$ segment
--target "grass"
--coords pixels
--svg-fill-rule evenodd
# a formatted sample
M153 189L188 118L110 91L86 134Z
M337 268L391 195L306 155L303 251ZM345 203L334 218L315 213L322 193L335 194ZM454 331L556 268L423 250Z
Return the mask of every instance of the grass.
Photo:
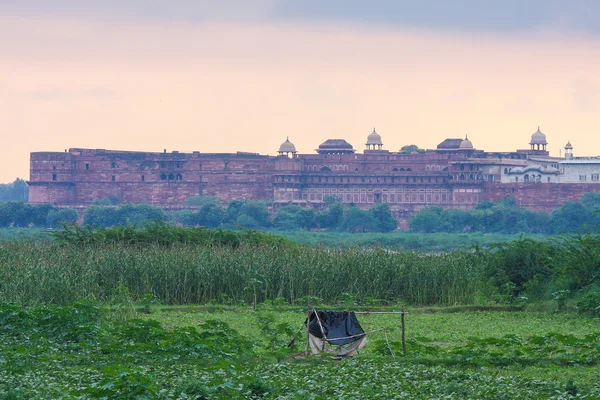
M452 250L468 248L474 245L487 246L496 243L512 241L521 237L525 237L542 240L548 237L543 235L525 234L481 233L419 233L407 231L397 231L386 233L356 233L334 232L292 231L276 231L275 233L295 242L312 245L341 246L349 247L358 246L373 246L394 249L414 250L428 252L452 251Z
M307 296L315 296L330 304L346 299L357 300L362 303L403 301L413 305L442 305L471 304L488 289L481 275L484 268L473 254L462 252L426 255L408 252L390 253L382 249L363 250L359 248L339 249L289 246L217 247L177 244L167 247L156 245L137 246L109 245L64 246L54 242L0 242L0 301L8 301L23 305L44 304L64 304L81 299L93 299L109 303L124 291L136 301L146 295L154 296L163 304L200 304L210 302L226 304L251 304L256 296L257 302L282 300L289 303L300 301Z

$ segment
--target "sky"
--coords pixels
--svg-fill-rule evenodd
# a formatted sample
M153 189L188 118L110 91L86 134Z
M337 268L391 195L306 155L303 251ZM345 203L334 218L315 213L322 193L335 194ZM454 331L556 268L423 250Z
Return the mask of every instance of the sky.
M382 136L385 149L395 151L408 143L431 149L448 137L468 137L478 149L504 152L526 147L537 126L547 135L551 154L557 156L568 140L574 145L574 155L600 155L600 2L593 0L373 0L368 2L361 0L219 0L0 0L0 139L0 183L29 177L29 152L60 151L75 147L149 151L254 152L273 155L288 136L300 153L311 153L327 138L344 138L360 151L374 126Z

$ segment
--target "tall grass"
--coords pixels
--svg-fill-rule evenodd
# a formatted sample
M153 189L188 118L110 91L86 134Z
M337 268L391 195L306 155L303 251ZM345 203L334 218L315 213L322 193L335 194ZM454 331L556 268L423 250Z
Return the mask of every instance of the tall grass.
M125 290L135 300L149 294L156 296L163 304L196 304L210 302L252 302L255 287L259 301L283 298L291 302L306 296L316 296L329 303L349 294L360 300L368 296L374 299L399 300L415 305L448 305L473 303L475 296L486 290L483 277L483 267L478 263L475 255L463 252L429 255L406 252L392 253L382 250L366 250L358 248L333 249L329 248L268 245L231 247L176 244L165 246L154 244L126 246L121 244L92 244L84 246L62 245L56 242L0 242L0 300L26 305L52 303L63 304L80 299L94 299L100 301L110 301Z

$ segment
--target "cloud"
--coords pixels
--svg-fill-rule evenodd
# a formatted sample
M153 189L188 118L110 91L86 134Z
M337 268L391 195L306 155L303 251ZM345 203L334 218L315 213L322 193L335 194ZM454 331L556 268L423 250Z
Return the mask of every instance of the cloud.
M600 1L594 0L379 0L368 1L360 0L204 0L45 0L2 0L0 4L0 14L35 15L84 16L102 19L151 19L178 20L199 23L214 21L264 21L288 23L297 20L333 25L343 23L365 24L374 27L414 28L428 30L448 30L505 33L534 32L540 30L564 30L600 34Z
M314 20L347 21L407 28L408 27L426 29L449 29L461 31L516 32L525 32L556 28L583 31L593 33L600 33L600 2L593 0L465 0L380 0L367 2L363 0L306 0L302 1L283 1L275 10L275 15L285 18Z

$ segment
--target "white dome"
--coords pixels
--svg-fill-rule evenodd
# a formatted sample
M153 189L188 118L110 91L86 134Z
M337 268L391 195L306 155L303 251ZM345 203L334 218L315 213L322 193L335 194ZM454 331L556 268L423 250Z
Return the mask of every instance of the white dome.
M472 142L467 138L469 137L465 137L465 138L461 143L459 147L461 149L472 149L474 148Z
M289 138L286 138L286 141L280 145L279 151L277 152L282 153L295 153L297 152L294 144L289 141Z
M547 144L546 139L546 135L540 131L539 125L538 128L536 132L531 136L531 140L530 144Z
M376 132L375 128L374 128L372 133L370 134L369 135L367 139L367 145L382 145L382 139L380 135Z

